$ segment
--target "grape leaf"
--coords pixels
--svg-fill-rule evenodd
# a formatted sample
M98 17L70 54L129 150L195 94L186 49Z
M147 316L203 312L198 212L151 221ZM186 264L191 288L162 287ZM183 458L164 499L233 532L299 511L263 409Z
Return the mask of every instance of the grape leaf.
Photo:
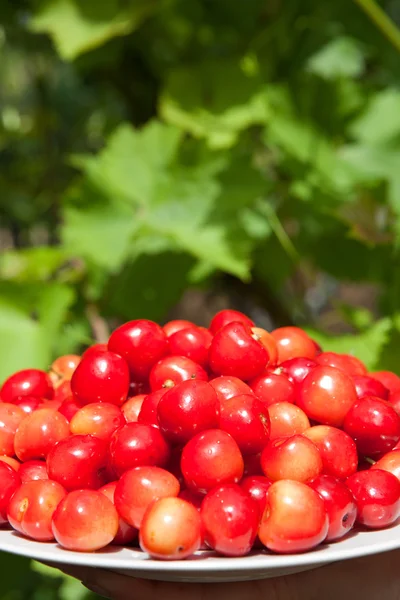
M359 117L352 122L350 129L350 133L360 142L370 145L384 144L400 134L400 91L389 88L374 95L366 109Z
M39 10L33 17L30 23L31 30L37 33L47 33L51 35L61 57L66 60L72 60L81 54L101 45L114 36L126 35L139 26L145 17L155 9L156 4L155 0L131 0L126 8L120 9L116 0L107 0L107 2L98 2L94 0L86 0L82 2L75 0L48 0L43 2Z
M311 72L320 76L326 79L333 79L343 77L353 78L358 77L363 73L365 65L365 55L358 41L348 37L337 37L324 46L308 60L307 69Z
M389 339L394 324L390 318L383 318L361 333L350 335L334 336L328 335L311 328L304 328L318 344L319 343L323 349L334 352L351 354L357 357L364 362L368 369L374 369L379 362L383 350Z

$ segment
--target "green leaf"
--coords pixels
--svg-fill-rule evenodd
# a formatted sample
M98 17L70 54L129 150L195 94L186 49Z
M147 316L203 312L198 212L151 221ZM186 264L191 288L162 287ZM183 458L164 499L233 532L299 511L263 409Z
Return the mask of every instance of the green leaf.
M26 281L46 281L63 265L67 257L65 251L61 248L44 246L40 247L15 250L10 250L3 253L0 259L0 276L3 280Z
M374 369L379 362L383 350L389 339L394 324L390 318L383 318L375 323L366 330L358 334L351 335L333 336L325 334L310 328L305 328L306 330L324 350L354 355L364 362L368 369Z
M131 0L127 8L121 9L117 0L107 0L107 2L98 2L94 0L86 0L82 2L75 0L45 0L38 12L33 18L30 24L32 31L39 33L47 33L51 35L61 57L66 60L73 60L79 55L103 44L114 36L126 35L139 26L145 17L155 9L156 4L155 0Z
M240 132L254 125L266 123L270 113L267 99L257 65L250 72L238 59L234 59L205 61L195 65L179 67L171 71L160 99L160 114L167 121L198 138L204 138L210 147L215 149L233 147Z
M359 141L369 145L383 144L391 140L400 134L400 92L392 88L388 88L373 96L366 110L352 124L350 128L350 133Z
M334 79L343 77L354 78L362 75L365 67L365 56L360 44L357 40L347 37L338 37L327 44L309 59L307 66L309 71L326 79Z

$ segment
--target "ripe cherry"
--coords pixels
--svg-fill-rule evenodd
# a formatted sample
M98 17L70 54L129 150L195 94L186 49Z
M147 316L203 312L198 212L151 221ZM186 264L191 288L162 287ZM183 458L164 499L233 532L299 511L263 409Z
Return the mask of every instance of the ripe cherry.
M170 448L159 430L153 426L137 423L128 423L113 433L110 444L111 466L118 477L129 469L143 465L164 467L167 463L170 455Z
M345 479L357 470L358 461L357 448L355 443L351 437L343 431L334 427L321 425L319 426L314 426L304 431L303 435L312 441L318 447L323 463L323 473L339 479Z
M189 358L200 365L205 368L208 366L208 358L209 350L213 337L211 333L207 329L199 327L192 326L188 328L179 330L168 338L170 353L177 356L185 356Z
M328 475L321 475L307 484L318 493L324 501L328 516L329 522L328 532L326 538L327 541L338 540L347 534L353 527L357 516L357 507L353 497L349 489L343 482Z
M10 500L15 492L21 484L21 479L19 473L15 471L12 467L3 462L0 462L0 525L8 522L7 511Z
M242 455L238 446L234 439L227 433L218 429L214 429L198 433L187 443L182 452L181 463L181 469L187 487L196 492L206 493L216 486L222 484L239 482L243 474L244 466Z
M233 322L225 326L216 333L211 344L209 352L209 363L212 370L216 375L234 376L244 380L248 380L260 375L269 362L270 357L266 349L253 333L251 328L241 323Z
M13 404L23 410L25 414L29 414L36 410L40 407L44 407L44 401L40 398L33 396L26 396L18 399Z
M0 403L0 455L14 456L14 437L19 425L26 415L22 408L11 403Z
M375 379L384 385L388 389L390 393L399 392L400 390L400 377L394 373L387 371L379 371L375 372L369 373L369 376Z
M296 434L301 434L310 427L310 422L305 412L295 405L288 402L281 402L272 404L268 408L268 412L270 419L270 441L280 438L283 438L292 436Z
M50 368L49 375L54 387L57 388L65 381L70 381L73 373L81 360L80 356L71 354L58 357L52 364Z
M115 505L120 516L130 525L139 529L144 515L149 505L156 500L165 497L173 497L178 496L180 489L179 481L173 474L164 469L153 466L140 466L125 472L117 483L114 496Z
M387 453L371 466L369 467L372 469L379 469L387 471L391 473L396 476L400 482L400 449L394 449Z
M78 490L68 493L59 504L53 516L52 531L57 542L63 547L69 550L75 551L90 552L98 550L110 544L114 539L118 531L119 519L117 512L113 504L103 493L93 490Z
M216 392L219 400L222 402L233 397L238 396L244 394L252 394L252 390L249 385L248 385L240 379L236 377L225 376L221 376L213 379L209 382Z
M306 484L297 481L281 480L272 484L268 491L266 507L262 517L258 533L260 540L269 550L279 553L292 553L306 551L320 544L326 538L329 524L328 517L324 502L320 495Z
M149 379L151 390L154 391L164 388L168 388L188 380L198 380L207 381L208 377L207 372L199 365L187 357L179 356L167 356L159 361L151 370Z
M0 461L10 466L17 472L18 472L20 468L22 463L21 463L15 458L9 456L3 455L1 456L0 457Z
M125 418L120 408L113 404L104 402L88 404L77 411L70 421L70 430L72 434L78 434L82 435L89 434L97 437L107 442L109 442L114 431L123 426L126 422Z
M54 481L46 480L41 480L31 481L24 483L16 490L9 503L7 516L10 523L13 528L20 533L38 541L51 541L55 539L52 530L52 517L58 505L66 495L65 489L59 484Z
M233 322L238 322L243 324L249 327L254 327L255 325L253 321L242 312L230 309L224 309L217 313L216 314L211 321L209 328L212 334L214 334L221 329L227 325Z
M74 416L83 406L79 400L72 396L62 402L61 406L58 408L58 412L59 412L70 422Z
M138 535L138 530L127 523L120 516L118 530L111 544L118 545L126 545L130 544L137 539ZM114 499L117 482L115 481L107 484L98 490L102 493L115 505L115 501Z
M389 399L389 391L382 383L375 379L369 376L365 375L358 375L353 377L353 381L355 385L357 395L359 399L360 399L366 396L371 396L378 397L385 400Z
M23 462L28 460L45 458L56 443L70 435L68 422L62 414L52 409L44 408L40 408L27 416L22 420L16 432L14 440L14 447L16 456Z
M394 392L390 393L388 400L390 404L396 411L399 416L400 414L400 391L396 391L398 392Z
M181 319L173 320L166 323L162 328L165 334L168 338L178 331L189 328L196 325L190 321Z
M277 344L273 336L266 330L262 328L256 327L252 327L252 335L254 339L258 340L267 351L269 358L268 367L272 368L276 366L278 359L278 351Z
M270 420L267 407L253 395L246 395L244 394L224 401L221 405L219 424L220 429L230 434L236 442L243 455L248 454L256 454L262 451L269 439L270 431Z
M301 357L297 357L285 361L281 363L277 370L288 377L291 382L296 386L301 383L317 364L316 360Z
M168 351L168 344L166 336L161 327L156 323L149 320L141 319L128 322L117 328L111 335L108 344L109 350L118 354L125 359L129 367L132 379L136 381L145 381L149 375L151 369Z
M357 358L353 356L345 354L341 354L333 352L323 352L317 356L316 361L319 365L332 367L340 369L349 375L350 377L367 374L367 370L364 364Z
M365 397L353 405L346 416L343 426L345 432L349 434L354 440L360 454L371 457L379 456L392 449L400 439L400 417L389 403L379 398L369 397Z
M267 494L270 487L272 483L267 477L263 476L258 476L250 476L244 477L240 483L241 488L247 493L255 500L256 500L259 506L260 516L262 515L265 509L266 503Z
M29 460L21 464L19 471L22 483L27 483L28 481L43 480L48 480L47 466L45 460Z
M107 352L99 351L83 358L72 375L71 383L71 387L73 394L82 405L99 402L106 402L120 406L127 398L129 386L129 373L128 366L124 359L113 352L105 351Z
M130 397L121 407L122 412L127 422L138 422L138 417L140 413L143 402L147 395L148 394L138 394L138 395Z
M326 366L316 366L309 374L302 383L299 389L297 400L297 405L302 408L309 418L322 424L330 425L338 427L342 426L345 418L350 409L357 400L357 396L354 384L349 375L337 368Z
M157 559L172 560L181 560L190 556L200 548L202 537L202 523L198 510L190 503L180 498L171 497L158 499L149 507L144 516L140 530L140 547L152 557Z
M264 449L261 455L261 467L266 477L272 481L287 479L303 482L307 482L321 474L323 466L322 460L318 448L307 438L301 435L295 435L289 438L278 439L269 443Z
M174 386L163 395L158 404L158 420L161 431L168 440L176 444L184 444L200 431L216 428L219 422L220 410L220 404L215 391L209 383L203 381L189 380Z
M258 503L237 484L225 484L212 489L204 498L201 508L201 516L204 528L204 537L208 546L225 556L243 556L249 553L256 538L259 522L261 516Z
M263 402L267 407L275 403L284 402L295 403L295 386L284 373L278 374L271 371L257 377L249 382L250 386L257 398Z
M49 375L44 371L37 369L25 369L15 373L8 378L3 384L0 391L0 397L3 402L10 403L15 403L17 400L27 396L32 396L43 399L52 399L54 395L54 390Z
M137 418L137 422L158 427L159 427L158 412L158 405L160 401L163 396L168 390L168 388L161 388L161 389L151 393L146 396L141 404L140 412Z
M399 516L400 512L400 482L392 473L378 469L364 471L358 472L352 475L346 480L346 484L352 493L357 505L357 522L371 529L378 529L383 528L395 522Z
M303 358L314 359L317 353L317 350L314 342L303 330L297 327L289 326L275 329L271 334L277 344L278 354L278 364L291 359L301 357Z

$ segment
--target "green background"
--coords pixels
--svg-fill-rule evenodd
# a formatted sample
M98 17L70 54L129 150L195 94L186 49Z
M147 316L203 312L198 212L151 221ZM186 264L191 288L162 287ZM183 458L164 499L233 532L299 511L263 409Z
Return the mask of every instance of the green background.
M400 230L400 36L395 24L400 18L400 2L288 0L110 0L104 3L93 0L3 0L0 5L0 208L1 212L0 311L0 381L17 369L29 366L47 368L55 356L80 350L124 320L141 317L163 321L180 315L206 325L213 312L229 305L245 311L265 327L294 323L307 328L324 347L357 354L372 369L388 368L400 373L399 254ZM48 576L27 560L1 555L0 599L79 600L85 593L79 582Z

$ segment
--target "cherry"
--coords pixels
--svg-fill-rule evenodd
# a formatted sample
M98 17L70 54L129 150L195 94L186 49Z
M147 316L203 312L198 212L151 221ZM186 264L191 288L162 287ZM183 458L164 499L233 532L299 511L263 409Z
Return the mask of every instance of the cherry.
M266 349L253 333L251 328L241 323L233 322L218 330L214 337L209 350L209 363L212 370L216 375L234 376L244 380L249 380L259 375L268 364L270 358Z
M309 482L309 486L317 492L318 492L324 501L325 507L327 511L329 522L328 532L326 538L327 541L337 540L343 537L353 528L357 515L357 506L349 489L343 482L328 475L323 474Z
M161 399L168 390L168 388L161 388L161 389L151 393L145 397L141 405L140 411L137 418L137 422L158 427L159 427L158 412L158 405Z
M330 425L338 427L342 426L347 413L357 400L357 396L354 384L350 376L340 369L329 366L316 366L303 381L299 389L297 401L298 406L303 409L309 418L322 424Z
M52 532L57 542L63 547L69 550L87 552L96 551L110 544L114 539L117 533L119 525L119 517L113 504L103 493L93 490L75 490L66 495L59 504L53 516Z
M255 325L253 321L242 312L230 309L224 309L217 313L216 314L211 321L209 328L212 334L214 334L227 325L234 322L238 322L243 324L249 327L254 327Z
M371 457L379 456L392 449L400 439L400 417L389 403L379 398L371 397L364 397L352 406L347 415L343 425L344 431L354 439L359 453Z
M77 411L70 421L70 430L72 434L79 434L83 435L88 434L98 437L107 442L109 442L114 431L123 426L126 422L125 418L120 408L113 404L103 402L98 403L88 404Z
M244 466L243 476L247 477L248 476L264 476L261 466L261 453L256 454L248 455L243 456Z
M269 332L262 328L252 327L252 335L254 339L258 340L267 351L269 356L269 360L268 364L270 368L275 367L277 363L278 359L278 351L277 344L273 336Z
M111 335L108 344L108 349L123 357L128 364L132 379L138 381L143 381L147 379L152 368L168 351L168 344L166 336L161 327L156 323L149 320L141 319L128 322L117 328Z
M292 436L296 434L301 434L310 427L310 422L304 411L297 406L287 402L272 403L268 408L268 412L270 419L270 441L280 438L283 438Z
M396 411L399 416L400 416L400 391L396 391L398 392L394 392L390 393L388 400L391 405Z
M65 489L59 484L54 481L46 480L33 480L22 484L15 492L10 501L7 514L10 525L17 531L37 541L51 541L55 539L52 530L52 517L58 505L66 495Z
M41 460L28 460L20 465L19 472L21 479L22 483L26 483L30 481L41 480L48 480L47 466L45 461Z
M399 516L400 512L400 482L392 473L378 469L374 470L368 470L355 473L346 480L346 484L349 488L353 495L357 505L357 522L371 529L378 529L383 528L395 522Z
M40 408L27 416L22 420L16 432L14 440L14 447L16 456L23 462L28 460L46 458L48 454L56 443L69 436L69 425L64 416L57 411L47 408Z
M149 379L151 390L155 391L165 387L169 388L184 381L191 380L200 380L207 381L208 377L207 372L199 365L190 359L182 356L167 356L159 361L151 370Z
M400 482L400 449L394 449L389 452L382 457L369 468L374 469L378 469L387 471L391 473L396 476Z
M164 469L153 466L141 466L129 470L124 473L118 482L115 489L114 499L115 505L120 516L130 525L139 529L144 515L149 505L156 500L165 497L173 497L178 496L180 489L179 481L173 474Z
M0 455L14 456L14 437L19 425L26 415L22 408L11 403L0 403Z
M312 441L318 447L323 463L323 473L341 479L345 479L357 470L358 461L357 448L355 443L351 437L343 431L333 427L320 425L321 426L314 426L304 431L303 435Z
M61 484L66 490L70 491L78 489L97 489L106 483L104 473L107 462L108 454L107 452L108 448L106 443L103 439L90 435L71 435L73 436L59 442L49 453L47 459L47 467L49 478Z
M317 350L314 341L301 329L297 327L290 326L274 329L271 334L277 344L278 356L278 364L291 359L301 357L303 358L314 359L317 353Z
M260 540L269 550L279 553L294 553L309 550L324 541L328 531L329 523L324 501L318 493L307 485L298 481L282 480L272 484L268 491L266 507L262 517L258 533Z
M58 408L58 412L59 412L70 422L76 413L81 409L83 405L78 399L71 396L62 402L61 406Z
M370 373L368 375L381 383L388 389L390 393L399 392L400 390L400 377L394 373L387 371L379 371Z
M27 396L17 399L13 404L19 407L25 414L29 414L40 407L44 407L44 402L42 399L35 396Z
M209 383L196 380L189 380L174 386L163 395L158 404L158 420L161 431L168 440L177 444L183 444L190 440L194 435L203 430L216 428L219 422L220 404L215 391Z
M237 396L244 394L252 394L252 390L249 385L248 385L240 379L236 377L222 376L213 379L209 382L216 392L219 400L222 402L231 398Z
M264 449L261 455L261 467L266 477L272 481L287 479L303 482L307 482L321 474L323 466L322 460L318 448L307 438L301 435L295 435L288 438L278 439L269 443Z
M262 451L269 439L270 431L270 420L267 407L252 395L247 395L243 394L224 401L221 405L221 411L219 421L219 425L220 429L230 434L237 443L242 454L256 454Z
M385 400L389 399L389 391L382 383L375 379L369 376L365 375L358 375L353 377L353 381L355 385L357 395L359 399L361 399L366 396L372 396L381 398Z
M171 449L158 429L152 426L138 423L128 423L116 431L111 438L110 447L111 465L117 476L121 475L127 470L137 466L146 465L151 466L153 465L162 467L166 465L169 459Z
M86 349L83 354L81 358L85 358L93 355L97 355L100 352L104 352L108 350L108 348L107 344L101 343L96 343Z
M155 559L173 560L181 560L191 555L199 549L201 544L202 524L198 510L190 503L180 498L170 497L157 500L149 507L144 516L140 530L139 540L141 549Z
M54 387L56 388L63 383L70 380L73 374L81 359L79 355L65 355L57 358L52 364L50 368L49 375Z
M88 356L84 357L77 367L72 376L71 383L71 387L73 394L78 400L83 405L102 401L118 405L121 405L127 398L129 386L129 373L128 366L124 359L113 352L105 351L93 352Z
M279 372L287 376L290 381L292 381L295 386L301 383L317 364L316 360L301 357L297 357L285 361L281 363L278 369Z
M25 369L15 373L8 378L3 384L0 391L0 397L3 402L10 403L14 403L19 399L28 396L32 396L43 399L53 399L54 391L49 375L45 372L38 369Z
M12 457L4 455L0 457L0 461L1 461L12 467L14 470L18 472L20 468L22 463L21 463L16 459Z
M173 320L166 323L162 328L165 334L168 338L178 331L192 327L195 327L195 324L190 321L181 319Z
M137 540L138 534L138 530L127 523L121 518L119 518L119 523L118 530L111 544L118 545L127 545ZM102 493L115 505L114 499L117 482L115 481L107 484L98 490Z
M196 492L206 493L216 486L222 484L239 482L243 475L244 465L240 450L234 439L227 433L218 429L212 429L196 434L185 446L182 452L181 463L181 469L187 487Z
M21 479L19 473L15 471L12 467L8 465L4 462L0 462L0 525L8 522L7 511L10 500L15 492L21 484Z
M145 394L138 394L138 395L130 397L121 407L122 412L127 422L138 422L138 417L140 413L143 402L147 395Z
M208 546L225 556L243 556L249 553L256 538L259 522L261 516L258 503L237 484L225 484L215 488L208 493L204 499L201 508L201 516L204 528L204 537Z
M272 483L267 477L254 475L255 476L250 476L244 477L240 483L241 488L253 498L258 503L259 507L260 516L262 515L265 509L267 496L268 491Z
M250 386L257 398L263 402L267 406L281 402L295 402L295 387L294 385L285 374L279 374L271 371L257 377L249 382Z
M317 356L316 361L319 365L333 367L342 370L350 376L366 375L367 371L365 365L360 360L353 356L344 354L340 354L333 352L323 352Z
M207 329L199 327L192 326L186 329L182 329L169 336L168 340L169 344L170 354L178 356L185 356L189 358L200 365L205 368L208 366L208 358L209 350L213 337L211 333Z

